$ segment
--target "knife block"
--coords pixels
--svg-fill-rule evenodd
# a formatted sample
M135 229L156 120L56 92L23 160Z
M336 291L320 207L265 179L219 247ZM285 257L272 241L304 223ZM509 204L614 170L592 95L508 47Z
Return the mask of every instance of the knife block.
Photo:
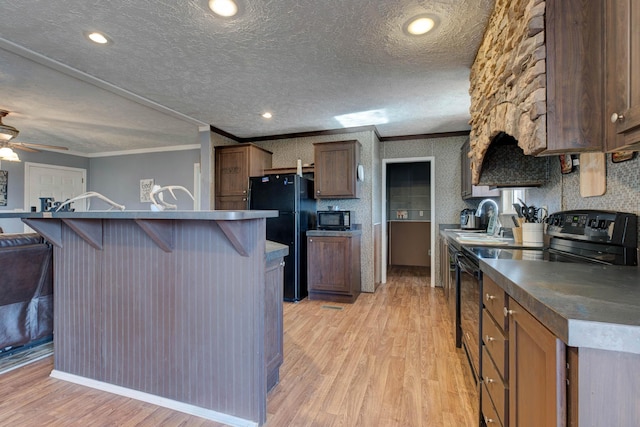
M512 229L514 241L516 243L522 243L523 239L522 231L522 227L513 227Z

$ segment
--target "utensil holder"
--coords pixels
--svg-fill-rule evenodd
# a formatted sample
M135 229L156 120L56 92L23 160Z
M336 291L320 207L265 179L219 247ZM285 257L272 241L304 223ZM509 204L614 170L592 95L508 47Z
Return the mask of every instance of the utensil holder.
M523 245L528 246L543 246L543 223L524 223L521 228L522 230L522 241Z

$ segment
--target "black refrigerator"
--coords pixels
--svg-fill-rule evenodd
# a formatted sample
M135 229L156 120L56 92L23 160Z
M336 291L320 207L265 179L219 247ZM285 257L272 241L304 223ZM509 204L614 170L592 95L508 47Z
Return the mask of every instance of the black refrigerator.
M289 246L289 255L285 257L284 278L284 301L299 301L307 296L307 268L306 231L315 228L316 202L313 196L313 181L295 174L275 174L259 177L250 177L249 209L254 210L278 210L280 216L266 219L266 239Z

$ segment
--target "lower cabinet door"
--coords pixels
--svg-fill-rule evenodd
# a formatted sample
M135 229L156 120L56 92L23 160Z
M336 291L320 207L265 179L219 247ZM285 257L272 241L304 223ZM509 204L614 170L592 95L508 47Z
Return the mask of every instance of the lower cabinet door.
M509 297L509 425L517 427L566 426L566 348L563 342L542 325L538 320L512 299Z

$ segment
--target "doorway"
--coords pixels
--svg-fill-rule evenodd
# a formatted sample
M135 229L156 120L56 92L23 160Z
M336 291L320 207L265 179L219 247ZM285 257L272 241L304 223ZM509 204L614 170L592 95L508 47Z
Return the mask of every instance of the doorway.
M390 250L394 247L398 248L400 258L394 257L395 262L417 263L430 266L430 285L435 287L435 269L430 265L435 249L433 236L435 236L435 176L434 157L416 157L412 158L383 159L382 176L382 265L381 278L382 283L386 283L387 275L387 270L390 264ZM388 179L397 174L397 178ZM395 246L395 242L403 243ZM417 255L416 251L423 252Z

